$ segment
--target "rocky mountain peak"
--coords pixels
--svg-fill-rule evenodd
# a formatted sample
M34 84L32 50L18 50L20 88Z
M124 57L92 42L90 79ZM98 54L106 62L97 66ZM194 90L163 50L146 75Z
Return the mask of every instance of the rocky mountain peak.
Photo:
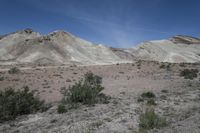
M170 39L172 42L178 44L176 43L190 44L200 44L200 39L195 37L188 36L184 35L179 35L175 36Z
M62 30L59 30L49 33L49 36L58 36L56 37L67 36L65 35L70 36L71 36L73 35L69 33Z
M35 32L34 31L34 30L30 28L26 28L26 29L16 31L16 32L10 34L17 34L15 33L22 34L28 34L37 33Z

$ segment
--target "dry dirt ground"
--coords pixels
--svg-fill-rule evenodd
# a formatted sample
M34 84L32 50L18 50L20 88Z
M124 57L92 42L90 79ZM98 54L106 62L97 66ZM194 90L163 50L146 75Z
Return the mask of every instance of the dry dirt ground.
M30 68L32 69L20 68L21 72L18 74L8 74L7 69L2 68L0 71L0 76L5 78L0 83L1 89L8 87L20 88L23 86L28 86L33 90L43 99L53 105L47 112L34 114L18 117L15 121L7 122L0 124L0 132L5 133L85 133L127 133L138 132L139 116L148 106L143 102L138 102L138 98L143 92L152 91L156 96L156 105L152 106L159 115L166 118L168 122L167 127L152 130L147 132L172 133L200 133L200 77L191 80L180 77L180 71L187 68L198 69L200 72L200 65L196 64L172 64L167 68L160 68L161 63L153 62L143 62L145 61L131 64L122 64L98 66L76 66L66 67L62 66L58 67L39 68ZM67 87L82 78L84 74L89 71L91 71L103 78L104 93L112 97L108 104L97 104L91 107L83 106L77 109L73 109L63 114L58 114L56 110L58 103L62 97L60 90L63 87ZM169 65L166 62L165 65Z

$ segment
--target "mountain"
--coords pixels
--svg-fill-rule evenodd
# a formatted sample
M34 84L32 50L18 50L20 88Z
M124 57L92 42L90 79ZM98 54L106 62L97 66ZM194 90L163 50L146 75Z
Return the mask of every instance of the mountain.
M39 33L35 32L31 29L27 29L15 32L6 35L0 36L0 65L17 64L46 64L57 65L66 64L70 65L74 64L81 65L99 65L108 64L123 63L132 62L139 59L144 60L149 60L163 62L170 62L174 63L187 62L193 63L194 62L200 62L200 39L188 36L177 35L167 40L161 40L145 42L140 44L134 48L110 48L100 44L94 44L85 40L79 38L67 32L61 31L63 30L53 32L46 35L42 35Z
M151 60L155 61L164 62L179 63L184 62L189 63L200 62L200 39L192 37L180 35L176 36L175 36L170 39L166 40L161 40L145 42L140 44L137 47L133 48L125 49L118 51L120 50L112 50L118 55L125 55L128 57L132 56L133 57L136 59L147 60Z
M0 62L6 64L25 64L29 63L46 64L79 64L83 65L96 64L110 64L114 63L127 62L116 55L108 48L100 44L96 45L92 43L76 37L69 33L62 31L56 31L49 34L45 36L39 34L30 29L20 31L16 32L3 36L0 40Z

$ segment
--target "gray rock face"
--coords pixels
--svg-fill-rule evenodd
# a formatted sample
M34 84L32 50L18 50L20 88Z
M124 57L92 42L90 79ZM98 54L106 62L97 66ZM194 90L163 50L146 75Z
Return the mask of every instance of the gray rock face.
M177 44L179 43L184 44L200 44L200 39L198 38L196 38L188 36L178 35L179 36L175 36L170 40L173 42Z

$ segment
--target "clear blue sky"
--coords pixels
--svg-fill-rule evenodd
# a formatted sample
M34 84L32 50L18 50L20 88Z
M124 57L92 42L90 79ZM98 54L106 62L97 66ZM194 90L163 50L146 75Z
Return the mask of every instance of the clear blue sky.
M144 41L151 40L164 39L179 34L189 35L197 37L200 37L200 0L0 0L0 34L3 34L26 28L31 28L43 34L46 34L55 30L62 29L82 38L96 43L100 43L115 47L133 47L134 45Z

